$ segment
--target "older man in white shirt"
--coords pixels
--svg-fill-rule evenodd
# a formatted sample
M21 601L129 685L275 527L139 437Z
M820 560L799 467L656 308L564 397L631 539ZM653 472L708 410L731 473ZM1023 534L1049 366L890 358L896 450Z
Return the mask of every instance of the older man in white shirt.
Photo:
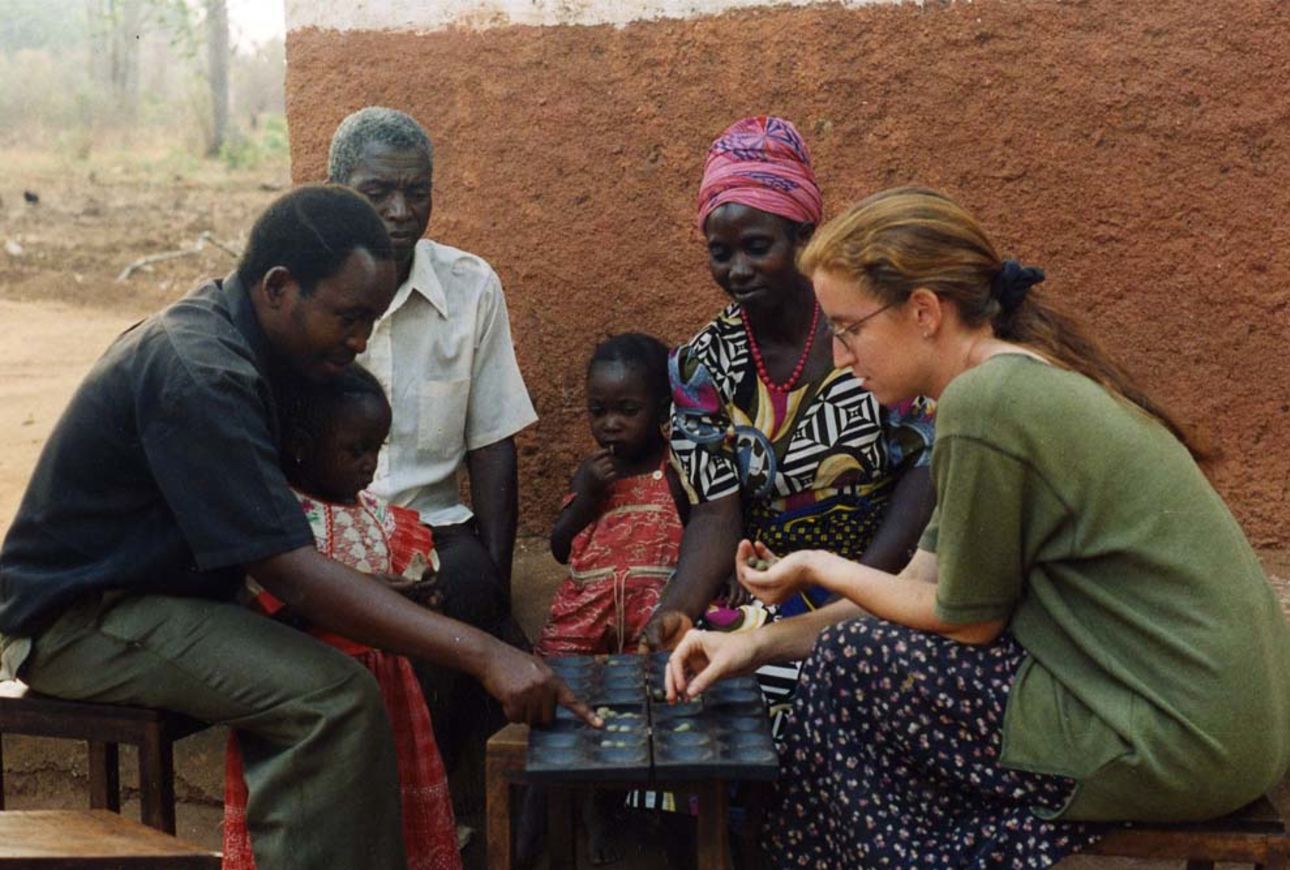
M417 510L434 535L441 562L439 584L445 613L513 641L524 642L510 617L510 575L517 519L517 479L514 435L537 419L516 361L502 287L494 270L482 258L423 237L432 211L433 144L413 118L392 108L368 107L348 116L339 126L330 145L329 180L354 188L374 205L391 236L400 285L386 314L376 323L361 362L380 380L390 399L394 414L389 443L382 452L371 490L394 503ZM430 702L440 747L450 768L470 729L487 732L470 708L482 695L464 690L454 673L418 666ZM459 478L463 465L468 474L473 512L460 499Z

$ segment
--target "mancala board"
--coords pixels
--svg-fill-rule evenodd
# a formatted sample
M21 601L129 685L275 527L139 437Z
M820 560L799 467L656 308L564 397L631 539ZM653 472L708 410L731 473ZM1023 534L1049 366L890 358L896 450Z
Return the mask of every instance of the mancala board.
M565 781L643 780L649 777L651 759L645 661L641 656L622 655L609 657L575 656L548 659L547 664L585 703L598 710L605 722L603 729L592 728L565 707L557 707L555 719L550 727L530 729L526 770L527 777L533 782Z
M667 653L649 655L575 656L548 659L551 668L606 721L604 729L594 729L562 707L551 727L531 729L526 772L532 782L618 781L773 780L778 776L778 757L773 743L765 704L754 677L728 678L709 688L700 699L671 705L662 700Z

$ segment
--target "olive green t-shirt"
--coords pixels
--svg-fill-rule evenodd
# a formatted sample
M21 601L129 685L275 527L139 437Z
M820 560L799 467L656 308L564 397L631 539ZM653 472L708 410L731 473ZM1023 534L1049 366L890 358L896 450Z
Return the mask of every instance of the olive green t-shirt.
M1028 653L1012 687L1005 717L1001 762L1004 766L1072 777L1080 784L1061 816L1072 819L1189 820L1225 813L1256 797L1283 778L1290 760L1290 628L1240 527L1180 442L1159 423L1081 375L1017 354L998 355L955 379L940 398L932 467L939 504L919 547L938 553L938 618L957 624L1008 618L1008 628Z

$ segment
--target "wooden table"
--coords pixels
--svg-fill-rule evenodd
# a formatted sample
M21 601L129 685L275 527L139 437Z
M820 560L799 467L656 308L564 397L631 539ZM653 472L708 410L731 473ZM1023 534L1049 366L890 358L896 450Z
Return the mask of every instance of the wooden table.
M0 811L0 868L24 868L28 870L190 870L219 870L220 856L107 810Z
M513 785L523 782L527 754L529 730L527 726L510 724L488 739L486 755L486 826L487 866L492 870L512 870L510 792ZM599 788L648 788L697 794L699 806L698 825L698 870L725 870L730 854L726 826L728 785L724 780L714 779L700 782L669 783L653 781L588 783ZM576 848L575 823L569 787L550 786L548 837L551 869L576 867Z

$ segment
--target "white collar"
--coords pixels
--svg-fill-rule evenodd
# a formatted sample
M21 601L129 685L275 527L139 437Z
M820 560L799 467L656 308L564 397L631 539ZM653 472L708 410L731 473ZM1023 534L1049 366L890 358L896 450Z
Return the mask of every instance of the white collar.
M433 265L434 255L434 241L427 239L421 239L415 244L412 264L408 278L398 289L383 317L392 316L408 299L413 291L420 293L445 319L449 316L446 295Z

